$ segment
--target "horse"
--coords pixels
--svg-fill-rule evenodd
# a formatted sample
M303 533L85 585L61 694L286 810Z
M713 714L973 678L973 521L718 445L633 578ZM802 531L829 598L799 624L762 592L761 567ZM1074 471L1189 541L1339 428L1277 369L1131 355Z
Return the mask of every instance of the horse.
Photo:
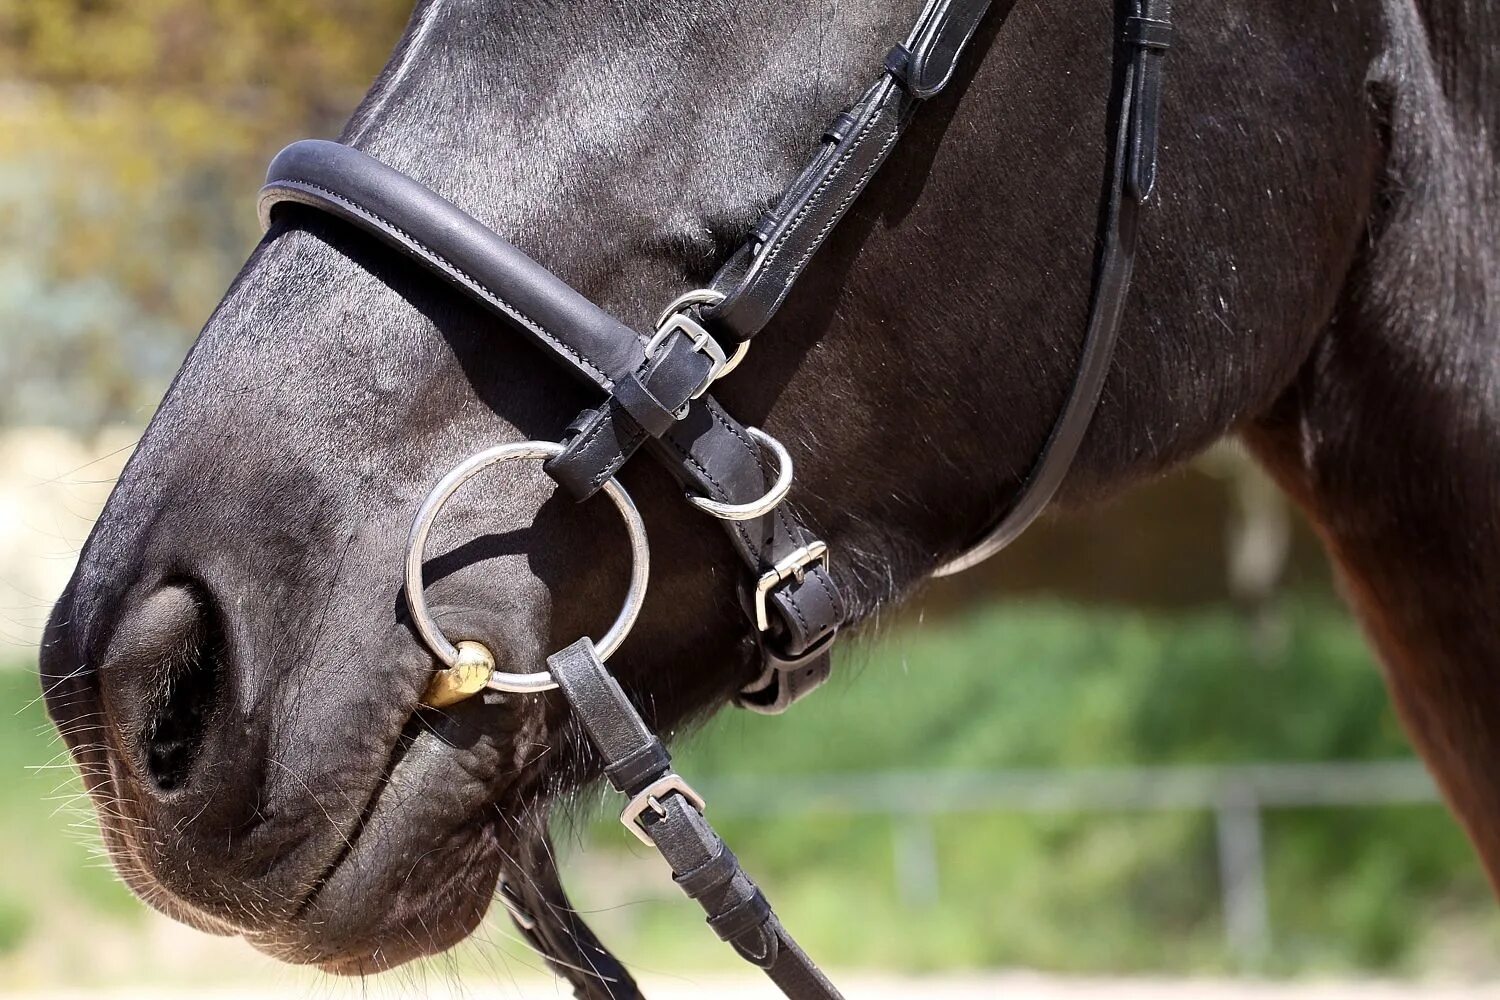
M594 943L567 910L546 859L548 810L600 775L605 762L561 696L487 693L434 710L421 705L438 665L417 634L401 583L410 520L434 483L465 456L498 443L556 439L573 414L598 402L482 308L349 221L293 206L279 213L199 336L113 492L50 619L40 665L49 707L93 796L113 863L142 899L183 922L245 939L279 958L360 975L445 949L469 934L495 898L521 897L553 955ZM1180 4L1162 107L1159 185L1139 225L1140 258L1097 409L1052 506L1078 511L1187 460L1226 435L1241 438L1314 523L1377 650L1402 720L1493 878L1500 877L1500 643L1492 624L1500 572L1500 14L1482 0L1213 3ZM1100 177L1109 175L1121 12L1116 4L1000 0L975 35L949 87L916 117L738 369L713 387L724 408L781 441L798 474L788 505L826 544L847 631L912 592L984 534L1022 492L1075 383L1101 233ZM692 3L515 5L496 0L420 0L399 45L339 140L433 189L633 329L646 329L664 296L707 283L781 196L819 135L917 13L915 0L838 5ZM519 466L455 494L434 530L423 584L445 631L481 640L501 670L528 671L581 635L597 634L625 588L632 552L605 502L569 503L537 469ZM670 734L716 713L762 674L762 651L733 588L738 554L707 517L686 517L679 487L657 467L633 461L619 471L658 552L650 595L608 672L651 727Z

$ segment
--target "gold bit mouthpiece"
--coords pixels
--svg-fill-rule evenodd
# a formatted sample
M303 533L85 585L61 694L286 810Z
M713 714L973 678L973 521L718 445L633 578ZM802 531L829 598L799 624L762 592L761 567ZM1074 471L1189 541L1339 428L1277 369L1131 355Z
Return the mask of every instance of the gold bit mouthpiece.
M452 667L438 671L432 678L422 698L422 704L435 708L444 708L461 702L484 689L495 669L495 660L490 651L481 643L470 641L457 642L458 656Z

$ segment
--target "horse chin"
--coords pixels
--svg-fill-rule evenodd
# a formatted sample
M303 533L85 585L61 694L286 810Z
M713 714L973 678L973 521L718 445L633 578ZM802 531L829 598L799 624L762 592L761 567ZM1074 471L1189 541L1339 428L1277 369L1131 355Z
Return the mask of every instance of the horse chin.
M421 957L438 954L464 940L478 927L492 902L506 849L501 837L503 806L474 794L462 795L464 783L452 781L457 767L441 740L419 741L393 768L363 821L290 918L270 927L240 932L254 947L286 963L312 965L341 976L377 973ZM477 793L479 783L467 787Z
M464 940L479 926L493 897L503 851L491 820L469 822L445 838L442 847L397 849L387 841L360 835L349 852L327 875L292 922L267 931L243 932L247 941L267 955L292 964L314 965L331 974L358 976L382 972L409 961L445 951Z
M503 766L509 743L463 746L476 721L490 715L476 705L461 720L456 712L438 724L442 732L424 726L394 761L356 829L350 831L342 849L314 881L292 917L244 935L255 947L285 962L315 965L329 972L348 975L370 974L449 949L472 933L488 911L508 848L505 838L514 825L504 820L518 812L516 774ZM517 738L530 729L523 723L511 735Z
M232 922L199 909L167 891L146 869L139 856L131 847L129 838L116 822L100 816L101 836L117 873L131 892L157 912L201 932L226 937L241 934L241 929Z
M501 838L518 824L504 822L505 815L521 811L514 797L515 773L499 779L491 768L496 759L458 748L429 728L392 759L358 825L342 834L336 851L309 867L309 858L295 850L277 857L260 886L246 886L236 903L199 866L191 883L180 883L182 866L163 867L148 846L157 841L153 826L134 816L133 802L117 793L108 761L80 761L93 798L116 806L98 811L103 840L122 879L137 896L164 915L199 930L222 936L239 935L259 950L279 960L343 975L367 975L446 950L464 940L481 922L493 899L503 860L519 849Z
M390 832L361 833L293 913L254 926L207 911L183 899L149 873L121 830L106 827L104 836L119 873L133 893L161 913L194 929L221 936L239 935L261 952L291 964L313 965L331 973L356 976L380 972L421 957L438 954L462 941L479 926L493 897L504 852L493 820L475 820L449 833L438 846L427 848L412 837L404 848L392 843Z

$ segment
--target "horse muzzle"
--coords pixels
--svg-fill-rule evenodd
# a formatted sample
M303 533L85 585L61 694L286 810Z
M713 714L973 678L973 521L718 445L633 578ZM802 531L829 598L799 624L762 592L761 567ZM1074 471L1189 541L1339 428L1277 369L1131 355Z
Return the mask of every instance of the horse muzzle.
M117 623L93 670L68 626L76 610L70 597L59 604L42 664L49 708L84 775L112 861L133 892L167 915L209 932L242 935L258 948L281 959L346 973L368 973L446 949L471 932L490 905L508 837L521 824L506 803L525 767L514 747L544 743L545 714L515 712L479 701L439 711L417 709L418 694L433 670L433 659L406 639L384 668L377 657L350 657L280 677L248 662L251 646L206 585L178 579L133 590L108 617Z

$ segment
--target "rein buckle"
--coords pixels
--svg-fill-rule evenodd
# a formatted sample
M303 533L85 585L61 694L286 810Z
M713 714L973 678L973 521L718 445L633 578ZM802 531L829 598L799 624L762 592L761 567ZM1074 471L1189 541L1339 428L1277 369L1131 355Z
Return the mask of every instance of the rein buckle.
M706 812L706 802L677 772L668 772L630 799L620 814L620 822L645 845L654 847L654 839L641 823L640 818L648 809L663 817L667 815L660 799L668 793L677 792L701 814Z

